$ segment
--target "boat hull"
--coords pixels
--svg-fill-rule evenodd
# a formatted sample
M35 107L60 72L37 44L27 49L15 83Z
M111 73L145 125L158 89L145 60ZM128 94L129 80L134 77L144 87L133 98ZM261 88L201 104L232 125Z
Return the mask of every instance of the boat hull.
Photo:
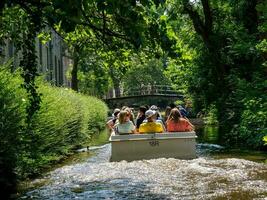
M191 159L196 158L196 136L195 132L175 132L170 133L164 133L142 134L120 135L116 135L112 134L110 138L111 146L111 156L110 161L119 161L124 160L129 161L147 159L164 158L168 158Z

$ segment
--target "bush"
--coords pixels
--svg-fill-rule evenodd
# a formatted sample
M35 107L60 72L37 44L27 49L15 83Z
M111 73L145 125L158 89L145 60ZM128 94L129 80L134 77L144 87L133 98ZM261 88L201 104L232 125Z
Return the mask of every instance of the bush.
M0 185L1 189L7 193L11 193L14 189L16 178L16 174L14 170L16 166L16 163L19 151L22 145L22 141L24 136L23 130L25 129L26 109L26 93L20 86L22 81L16 74L12 74L6 69L0 68L0 139Z
M89 143L92 135L104 129L107 116L107 106L101 101L94 97L89 97L75 92L69 89L54 87L42 81L38 81L39 91L42 95L41 109L34 114L30 126L25 125L26 116L27 94L21 87L22 81L18 73L12 74L4 69L0 69L0 112L1 116L0 121L1 138L0 143L1 147L0 152L1 153L0 164L7 163L11 163L7 168L18 174L20 178L25 178L30 176L39 174L42 170L70 153L73 148ZM3 172L1 171L1 178L6 177ZM3 169L1 164L1 170Z
M264 139L267 135L267 101L266 86L267 82L265 77L255 73L251 82L246 81L241 79L235 79L238 83L238 88L234 97L239 104L240 108L240 118L235 124L230 132L225 135L229 143L234 143L239 144L239 146L251 148L256 149L263 149L267 147L264 144Z
M218 125L217 114L218 111L217 110L214 104L213 104L209 106L204 113L207 113L203 119L204 119L204 123L208 125Z
M261 98L259 98L255 97L254 99L246 100L245 103L245 109L242 114L241 118L241 122L237 130L242 141L245 145L251 148L258 149L263 147L264 143L263 138L267 136L267 102Z

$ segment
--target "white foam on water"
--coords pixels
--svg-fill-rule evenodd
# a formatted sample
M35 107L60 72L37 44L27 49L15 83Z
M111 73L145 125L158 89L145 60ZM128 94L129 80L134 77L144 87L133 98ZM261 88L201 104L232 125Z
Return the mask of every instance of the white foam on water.
M240 197L240 199L259 199L267 197L267 165L237 158L215 159L207 157L202 157L191 160L167 159L163 158L159 159L145 160L129 162L124 161L118 162L109 162L110 150L110 145L105 145L98 149L96 156L91 157L85 162L62 167L53 171L49 175L50 183L34 190L25 195L30 199L49 199L53 200L64 199L216 199L222 199L226 198L233 199Z

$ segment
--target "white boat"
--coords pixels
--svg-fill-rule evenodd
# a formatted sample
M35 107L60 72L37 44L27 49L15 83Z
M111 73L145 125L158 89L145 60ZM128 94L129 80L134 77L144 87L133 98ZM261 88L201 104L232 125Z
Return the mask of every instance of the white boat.
M113 132L108 140L111 142L111 156L110 161L119 161L124 160L129 161L146 159L163 158L168 158L191 159L196 158L196 134L193 130L192 132L173 132L159 133L139 134L117 135L116 136Z

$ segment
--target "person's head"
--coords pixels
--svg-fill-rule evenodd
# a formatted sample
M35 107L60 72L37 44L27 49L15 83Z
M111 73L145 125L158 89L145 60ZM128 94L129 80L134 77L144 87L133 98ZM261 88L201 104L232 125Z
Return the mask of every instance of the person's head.
M124 110L120 111L118 121L119 119L119 123L121 124L125 122L126 122L129 117L129 115L130 115L127 111Z
M114 118L118 118L117 117L120 112L120 109L116 108L115 108L112 115Z
M181 117L182 117L180 112L177 108L173 108L170 113L169 118L169 120L174 120L172 121L178 122Z
M144 106L140 106L139 109L139 113L142 113L140 114L145 115L145 113L147 110L148 109Z
M150 110L152 110L156 112L156 116L155 114L156 118L158 118L160 117L159 111L159 109L156 105L152 105L150 108Z
M123 106L121 109L121 110L125 110L129 108L128 106Z
M171 103L169 106L170 106L172 110L174 107L175 109L176 105L175 103Z
M158 111L158 107L156 105L152 105L150 108L150 110Z
M165 110L165 118L169 118L168 117L170 113L172 108L169 106L167 106Z
M145 114L147 121L150 122L154 121L155 117L157 113L156 111L152 110L150 110L150 109L146 111Z

